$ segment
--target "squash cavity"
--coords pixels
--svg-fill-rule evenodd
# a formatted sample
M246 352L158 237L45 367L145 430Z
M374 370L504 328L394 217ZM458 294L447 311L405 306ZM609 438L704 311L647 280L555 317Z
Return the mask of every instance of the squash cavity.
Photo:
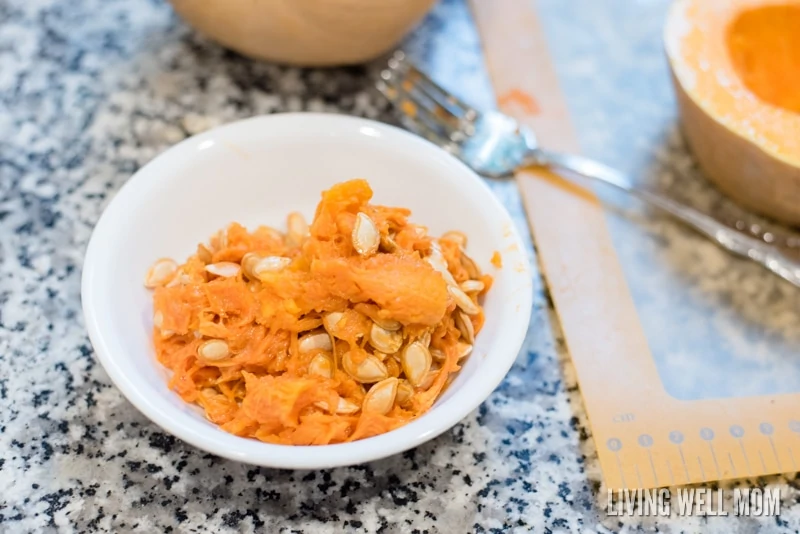
M771 5L746 10L735 16L728 29L727 36L727 45L734 68L740 79L751 92L765 102L787 110L800 113L800 5Z

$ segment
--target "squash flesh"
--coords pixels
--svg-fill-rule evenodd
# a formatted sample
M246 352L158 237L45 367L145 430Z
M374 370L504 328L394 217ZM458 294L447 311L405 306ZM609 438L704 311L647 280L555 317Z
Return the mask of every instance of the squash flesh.
M298 241L265 226L251 232L236 222L197 248L198 252L177 268L172 278L153 288L154 323L153 334L157 360L173 373L169 385L187 402L201 406L208 420L230 433L272 443L292 445L318 445L354 441L393 430L429 411L460 367L463 334L455 322L459 304L449 294L446 278L428 262L437 242L451 278L461 283L471 278L462 266L467 256L459 245L444 238L435 241L423 228L408 221L409 209L371 204L372 192L366 180L352 180L335 185L324 192L311 225ZM430 356L422 371L431 379L408 385L414 391L401 401L392 396L381 410L365 409L365 399L381 381L409 378L401 347L382 355L374 349L374 325L399 333L405 347L427 335L426 347L443 355L434 368ZM383 238L396 236L396 246L363 255L354 249L353 224L357 214L367 214ZM470 321L475 337L484 325L484 312L476 300L491 288L492 277L473 273L484 285L469 298L479 311L461 321ZM259 272L245 255L280 254L289 261L279 269ZM221 276L209 269L209 260L242 262L235 274ZM378 359L384 379L359 372L357 367L369 358ZM321 336L330 340L326 345L301 345L301 340ZM203 350L210 342L221 348L216 353ZM311 365L321 358L329 367Z
M736 72L746 87L765 102L787 110L800 113L800 5L772 5L746 10L737 15L729 26L727 39L729 52Z

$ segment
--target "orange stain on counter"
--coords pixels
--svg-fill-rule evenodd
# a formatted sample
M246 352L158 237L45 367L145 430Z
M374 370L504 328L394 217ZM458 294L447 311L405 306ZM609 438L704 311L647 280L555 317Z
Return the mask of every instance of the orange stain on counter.
M531 174L535 174L536 178L541 179L561 189L596 205L600 204L596 196L588 189L576 183L569 179L563 177L556 173L546 169L540 168L530 168Z
M499 97L498 102L499 107L502 108L513 104L520 108L523 112L529 115L536 115L540 113L541 109L536 99L528 93L518 88L513 88Z
M400 105L403 112L408 116L413 118L417 116L418 110L417 106L412 102L408 100L403 100Z

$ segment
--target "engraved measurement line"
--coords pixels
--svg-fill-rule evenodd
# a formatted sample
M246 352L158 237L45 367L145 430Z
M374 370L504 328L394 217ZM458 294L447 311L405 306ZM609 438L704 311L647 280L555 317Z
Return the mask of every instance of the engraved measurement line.
M797 467L793 454L791 447L790 445L789 447L787 447L792 464L792 467L793 471L797 471Z
M698 464L700 468L702 480L704 482L707 480L706 477L701 459L699 456L697 458Z
M737 476L737 472L732 456L730 452L728 452L728 458L731 466L733 477L736 478Z
M688 469L682 449L682 447L678 446L679 451L684 470L685 477L687 482L691 481L690 480Z
M639 445L647 450L648 457L651 468L653 474L655 486L658 487L658 478L656 472L652 455L650 448L654 445L654 441L651 435L647 434L642 434L636 439ZM637 465L637 476L639 479L640 487L643 487L642 483L641 476Z
M764 459L762 454L760 450L759 449L758 453L760 461L762 466L762 470L765 472L767 471L767 467L766 467Z
M673 486L675 485L675 481L674 476L669 459L666 459L666 463L668 470L668 471L670 478L670 485Z
M619 470L623 488L627 488L627 485L625 480L624 471L623 471L619 456L617 452L614 452L618 469Z
M654 464L653 458L650 450L648 450L648 455L650 464L654 479L655 487L659 487L658 477L656 471Z
M763 422L759 424L759 430L763 435L767 437L775 459L778 466L779 471L782 471L781 463L779 458L773 441L772 436L774 432L774 427L771 423L767 422ZM762 465L766 472L766 467L762 456L759 450L759 455L761 458Z
M635 464L635 469L637 477L638 482L639 484L639 488L641 488L643 487L643 483L638 465L639 464Z
M769 440L769 442L778 467L779 471L783 471L779 457L773 440L770 435Z
M611 438L606 441L606 446L610 451L614 453L622 484L622 487L626 488L627 486L625 479L624 473L619 456L619 452L622 447L622 442L617 438Z
M690 482L690 479L683 451L681 445L684 440L684 435L680 431L674 430L669 433L669 440L678 447L679 452L684 470L684 472L686 479L686 483Z
M717 477L721 478L721 474L718 462L713 446L711 442L709 442L709 446L712 457L717 475Z
M740 447L741 451L744 457L746 468L747 469L746 473L747 477L752 475L752 471L748 457L743 443L741 439L738 440Z
M752 471L748 457L743 443L741 438L744 436L745 432L743 428L739 425L733 425L729 427L729 432L731 436L738 440L740 447L742 453L744 458L747 470L746 475L751 477Z

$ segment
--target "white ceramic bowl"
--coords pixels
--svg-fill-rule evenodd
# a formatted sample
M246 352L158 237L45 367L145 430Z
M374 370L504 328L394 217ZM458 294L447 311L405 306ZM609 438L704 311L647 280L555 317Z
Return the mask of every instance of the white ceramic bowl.
M271 467L307 469L357 464L395 454L414 447L446 431L480 405L501 382L521 348L529 320L532 297L531 273L523 246L506 210L474 172L438 147L408 132L377 122L333 114L294 113L257 117L222 126L185 140L145 165L121 188L96 225L85 258L82 280L82 303L89 335L97 356L114 383L137 408L166 431L199 448L229 459ZM318 446L286 446L269 444L228 434L206 420L198 408L188 404L167 387L168 373L155 359L151 338L152 320L151 293L143 287L143 276L154 259L166 256L182 261L214 232L235 220L253 229L258 223L283 227L287 212L299 209L310 221L321 192L337 182L359 177L367 179L373 188L375 203L408 207L413 211L411 220L427 226L434 236L455 228L469 235L468 253L496 280L485 301L486 324L477 338L473 352L450 387L429 412L409 424L386 434L346 444ZM489 261L494 250L502 253L503 268L495 269Z

